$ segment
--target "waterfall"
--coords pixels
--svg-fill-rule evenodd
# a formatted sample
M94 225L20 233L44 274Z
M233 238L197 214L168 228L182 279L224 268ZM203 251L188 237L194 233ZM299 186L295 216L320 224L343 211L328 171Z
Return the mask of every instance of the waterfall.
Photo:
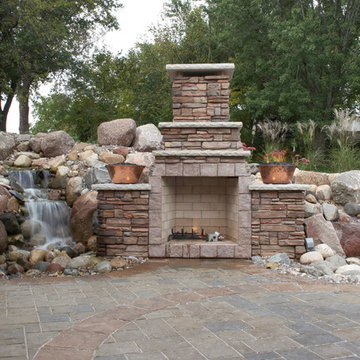
M37 233L44 235L46 238L46 243L42 247L46 248L50 244L55 243L58 245L66 245L71 241L70 220L70 209L65 201L60 201L48 200L48 182L49 172L45 171L40 172L28 170L22 171L11 171L10 178L16 181L24 189L25 205L29 214L27 218L33 222L33 230L36 224L37 229Z

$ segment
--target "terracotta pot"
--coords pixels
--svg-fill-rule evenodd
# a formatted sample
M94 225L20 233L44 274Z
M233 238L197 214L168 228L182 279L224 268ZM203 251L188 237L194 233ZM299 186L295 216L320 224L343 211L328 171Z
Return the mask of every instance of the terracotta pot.
M270 163L266 164L259 164L259 170L261 174L263 182L266 184L286 184L291 182L296 167L297 166L293 164L281 163Z
M107 165L106 167L109 173L112 182L118 184L133 184L138 183L140 177L142 172L145 167L139 165L127 163L118 163L116 164Z

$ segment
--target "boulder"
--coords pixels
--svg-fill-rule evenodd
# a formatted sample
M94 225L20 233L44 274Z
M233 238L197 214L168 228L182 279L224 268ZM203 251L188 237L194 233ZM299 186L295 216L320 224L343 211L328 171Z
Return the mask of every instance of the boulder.
M333 224L343 249L347 257L353 257L360 256L360 224L356 223L334 222Z
M338 267L339 267L347 264L345 259L339 255L336 255L329 257L325 260L331 267L334 272Z
M150 152L146 152L142 153L132 153L127 156L126 163L130 163L142 166L145 166L149 168L154 164L155 160L155 156Z
M0 215L0 221L4 224L6 231L9 235L16 234L20 233L20 227L17 219L14 213L5 213Z
M332 195L334 201L339 204L344 205L349 202L360 203L360 170L354 170L342 173L336 176L331 185Z
M351 216L358 216L356 215L360 214L360 204L355 203L351 202L349 202L345 204L344 209L345 213Z
M32 236L29 242L30 245L35 247L44 245L46 243L46 239L47 240L45 235L40 233L37 233Z
M21 143L16 146L16 150L20 152L26 152L30 150L29 141L25 141Z
M87 151L80 152L78 155L79 162L80 161L85 161L90 157L94 155L98 155L92 150L85 150Z
M12 264L11 263L8 267L7 272L9 275L14 275L18 273L22 273L24 272L24 268L20 265L16 263Z
M101 261L94 267L94 271L98 272L99 273L106 273L111 272L112 268L110 261Z
M301 254L300 260L299 260L301 264L307 265L312 263L321 262L324 260L324 259L320 252L316 251L312 251L305 253L302 256Z
M46 162L48 168L54 173L56 173L58 168L66 163L66 159L65 155L59 155L48 160L47 163Z
M26 238L30 238L33 235L40 232L41 228L41 223L35 220L26 220L20 225L22 235Z
M82 255L83 256L79 256L72 259L68 262L67 267L71 269L78 269L84 267L90 267L96 265L99 261L94 256Z
M282 264L290 265L290 259L286 253L279 253L277 254L276 254L267 259L267 262L271 263Z
M119 145L127 147L131 145L134 139L136 132L136 122L132 119L118 119L108 122L104 122L100 124L97 130L98 142L99 145Z
M11 261L15 261L15 262L20 258L25 259L23 260L28 260L30 255L30 252L28 251L15 248L9 252L9 260Z
M46 272L47 267L51 264L45 261L40 261L38 262L34 265L34 269L36 269L42 272Z
M113 151L114 154L122 155L124 158L125 159L129 153L129 147L117 147L119 148L115 148Z
M340 243L337 233L334 228L333 223L325 220L322 214L317 214L305 219L304 222L306 227L306 231L307 237L313 238L315 244L323 243L326 244L337 253L344 256L344 252Z
M331 189L330 185L324 184L326 185L321 185L317 187L316 194L320 200L327 201L329 201L331 198Z
M125 160L124 156L120 155L121 154L116 154L109 152L104 152L100 154L99 159L101 161L107 164L110 164L123 163Z
M50 262L52 263L61 265L62 268L66 268L68 263L69 263L71 259L68 255L64 254L61 255L56 257Z
M324 259L335 255L334 251L327 245L325 244L317 244L314 249L322 255Z
M97 164L99 163L98 156L95 152L94 154L89 157L85 160L85 164L89 167L93 167Z
M306 201L312 204L316 204L318 201L317 196L316 198L315 194L311 193L306 193L305 198Z
M34 136L30 138L29 143L29 145L30 149L36 153L40 153L41 149L41 144L43 137L47 134L43 133L39 133Z
M324 261L322 262L318 262L311 265L317 270L321 272L321 274L320 276L328 275L332 275L333 274L333 270L331 266L328 262Z
M93 235L93 215L97 208L98 201L97 200L97 191L90 191L83 195L82 195L74 202L71 213L71 229L72 237L75 242L80 242L87 246L88 239Z
M355 275L360 275L360 266L355 264L351 264L347 265L344 265L339 267L335 272L336 274L347 275L352 275L357 274Z
M322 214L322 207L320 203L313 204L306 201L305 200L305 205L304 214L305 218L307 218L317 214Z
M104 165L100 167L89 168L87 172L84 177L85 184L88 189L91 189L92 184L102 184L111 183L111 179L109 174L108 171Z
M30 265L32 266L36 264L37 262L42 261L43 261L47 253L47 251L45 250L39 249L35 249L30 252L29 261Z
M48 265L46 269L46 272L51 273L59 273L63 271L64 269L60 264L56 263L52 263Z
M324 216L326 220L330 221L334 221L338 220L339 216L339 212L337 207L335 205L324 202L322 205L322 211Z
M56 173L56 177L63 177L67 176L70 171L70 169L66 166L59 166L57 169Z
M6 212L17 212L19 209L19 204L16 198L14 197L10 197L12 198L8 199L7 204Z
M74 178L70 178L67 182L66 189L66 202L71 206L81 194L82 188L82 178L80 177L72 177Z
M4 225L1 220L0 223L0 255L2 255L7 248L8 244L8 242L7 233Z
M46 157L53 157L65 154L71 150L75 143L74 139L68 134L64 131L56 131L45 135L42 139L41 144L41 150Z
M0 135L0 160L4 160L12 153L15 148L16 144L13 136L9 134L1 132Z
M19 155L14 162L14 166L17 167L30 167L32 162L31 158L25 155Z
M158 129L154 124L149 123L145 125L140 126L136 129L136 133L134 141L132 147L137 151L146 152L162 148L162 137L161 133Z
M328 179L326 175L324 174L312 171L300 171L294 176L294 180L296 184L313 184L317 186L324 185L328 185L330 184Z

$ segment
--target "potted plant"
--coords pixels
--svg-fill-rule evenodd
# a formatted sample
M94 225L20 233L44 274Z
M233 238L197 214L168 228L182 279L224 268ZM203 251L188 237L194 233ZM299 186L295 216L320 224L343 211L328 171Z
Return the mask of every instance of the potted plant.
M273 151L265 154L264 159L265 163L259 165L259 169L262 179L265 184L285 184L290 183L296 168L301 162L305 166L310 162L305 158L301 158L298 154L292 157L292 162L290 163L286 161L287 157L287 150L278 150L276 149Z

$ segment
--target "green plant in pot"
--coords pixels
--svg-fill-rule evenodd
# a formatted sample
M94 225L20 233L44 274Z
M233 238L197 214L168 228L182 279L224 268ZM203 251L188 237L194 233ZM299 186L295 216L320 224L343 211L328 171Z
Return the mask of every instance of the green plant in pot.
M259 170L261 174L263 182L266 184L286 184L290 183L296 168L301 162L304 166L310 162L305 158L301 158L301 156L297 154L292 157L292 162L287 162L287 150L279 150L275 149L274 151L265 154L264 159L265 163L259 165Z

